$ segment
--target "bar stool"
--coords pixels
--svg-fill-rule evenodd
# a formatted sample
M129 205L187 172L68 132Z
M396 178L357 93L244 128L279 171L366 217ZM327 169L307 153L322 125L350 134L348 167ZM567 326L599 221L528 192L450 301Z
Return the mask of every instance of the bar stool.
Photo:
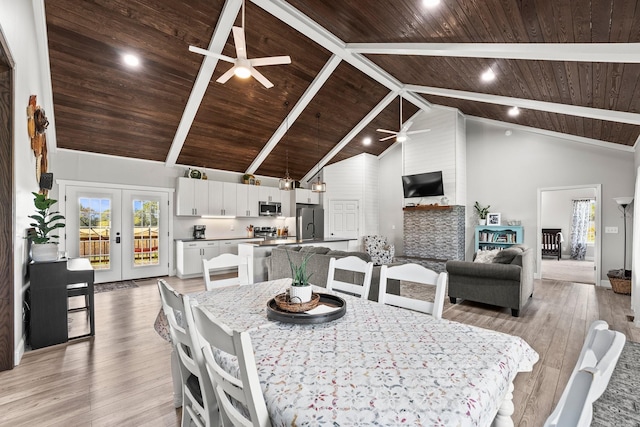
M94 314L94 271L88 259L84 258L67 259L67 297L85 296L85 307L70 309L67 311L88 310L90 323L90 333L72 338L77 338L95 335Z

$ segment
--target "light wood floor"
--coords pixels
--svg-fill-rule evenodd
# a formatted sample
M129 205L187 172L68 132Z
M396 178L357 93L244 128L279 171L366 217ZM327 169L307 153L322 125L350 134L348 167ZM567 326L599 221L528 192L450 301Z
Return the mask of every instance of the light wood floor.
M161 304L155 279L139 281L139 288L96 294L96 338L27 352L18 367L0 374L0 426L74 426L78 425L107 426L180 426L180 411L173 408L169 345L155 333L152 326ZM533 300L518 318L511 317L509 310L465 302L455 305L446 302L444 318L521 336L539 353L540 359L531 373L520 373L516 379L514 395L515 412L513 418L516 426L541 426L559 398L578 356L588 327L593 320L604 319L614 329L624 332L629 340L640 341L640 331L628 320L630 297L590 285L543 280L537 281ZM202 290L202 279L181 280L171 276L168 280L179 292L192 292Z

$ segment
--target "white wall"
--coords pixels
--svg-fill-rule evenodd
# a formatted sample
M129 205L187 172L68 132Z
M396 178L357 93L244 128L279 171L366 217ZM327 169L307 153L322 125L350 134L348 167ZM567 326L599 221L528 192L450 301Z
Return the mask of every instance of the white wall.
M13 78L14 82L14 106L13 117L14 139L14 189L14 220L15 228L12 232L14 249L14 341L15 363L18 364L24 351L22 312L23 293L26 289L26 277L28 257L26 250L25 232L31 221L27 216L33 213L33 197L30 192L38 191L39 187L35 177L35 158L31 150L26 124L26 109L30 95L36 95L38 104L51 116L51 101L45 92L43 82L48 77L41 71L45 68L39 57L39 47L36 35L37 29L32 2L25 0L0 0L0 28L7 41L9 53L15 63ZM47 135L55 131L50 127ZM37 0L33 3L41 3Z
M401 179L402 173L402 144L396 144L384 153L379 159L379 163L378 174L379 178L378 201L380 207L379 214L379 230L380 234L387 237L389 241L395 245L395 252L397 256L404 254L403 233L403 213L402 209L404 205L403 191Z
M524 243L535 248L537 239L536 230L537 189L564 186L602 184L602 226L622 226L620 215L612 197L633 194L635 177L634 156L631 152L571 141L570 139L535 133L519 128L512 129L512 136L505 136L506 123L503 127L495 123L467 118L467 141L468 213L474 201L491 205L491 211L502 213L503 218L520 219L525 229ZM623 235L619 234L602 234L602 276L610 269L621 268L623 253ZM467 248L473 247L473 226L467 226ZM472 253L468 249L467 259Z

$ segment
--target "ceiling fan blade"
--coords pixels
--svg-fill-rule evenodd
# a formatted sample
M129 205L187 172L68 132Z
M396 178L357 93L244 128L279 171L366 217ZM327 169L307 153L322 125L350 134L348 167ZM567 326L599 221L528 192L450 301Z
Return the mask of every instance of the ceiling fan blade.
M382 142L384 141L396 138L396 135L392 135L384 138L382 138L378 140Z
M233 33L236 52L238 58L247 59L246 47L244 31L243 27L238 27L234 26L232 29Z
M410 135L422 133L428 132L432 129L424 129L422 130L418 130L407 132L405 133L408 135Z
M194 46L189 46L189 50L192 52L197 53L202 55L214 57L228 62L233 63L235 62L235 59L224 55L213 52Z
M269 57L249 59L252 66L262 66L275 65L290 64L292 59L288 56L277 56L273 57Z
M235 68L237 67L233 66L226 72L219 77L216 81L219 83L224 83L228 81L234 74Z
M402 125L401 130L402 131L408 131L413 124L414 121L413 120L409 120Z
M273 85L270 81L254 68L252 66L251 71L252 76L264 86L268 89L269 88L273 87Z
M376 129L376 131L385 133L389 133L395 135L399 132L383 129Z

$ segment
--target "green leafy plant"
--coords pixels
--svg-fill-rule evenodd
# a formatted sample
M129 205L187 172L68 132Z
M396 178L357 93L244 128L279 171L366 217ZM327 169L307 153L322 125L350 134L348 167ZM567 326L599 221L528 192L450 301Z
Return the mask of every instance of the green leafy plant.
M52 243L58 243L52 239L59 239L59 236L50 234L53 230L65 227L64 216L56 211L51 211L51 206L57 202L57 200L48 198L42 194L33 192L34 198L34 205L36 209L36 214L28 216L36 221L30 224L34 229L29 235L32 242L37 244Z
M308 261L315 253L309 253L303 257L303 259L300 265L297 265L291 260L288 249L286 251L290 266L292 275L292 286L308 286L310 277L314 274L307 274L306 267Z
M489 212L490 205L483 207L476 201L474 205L474 207L480 219L486 219L487 216Z

